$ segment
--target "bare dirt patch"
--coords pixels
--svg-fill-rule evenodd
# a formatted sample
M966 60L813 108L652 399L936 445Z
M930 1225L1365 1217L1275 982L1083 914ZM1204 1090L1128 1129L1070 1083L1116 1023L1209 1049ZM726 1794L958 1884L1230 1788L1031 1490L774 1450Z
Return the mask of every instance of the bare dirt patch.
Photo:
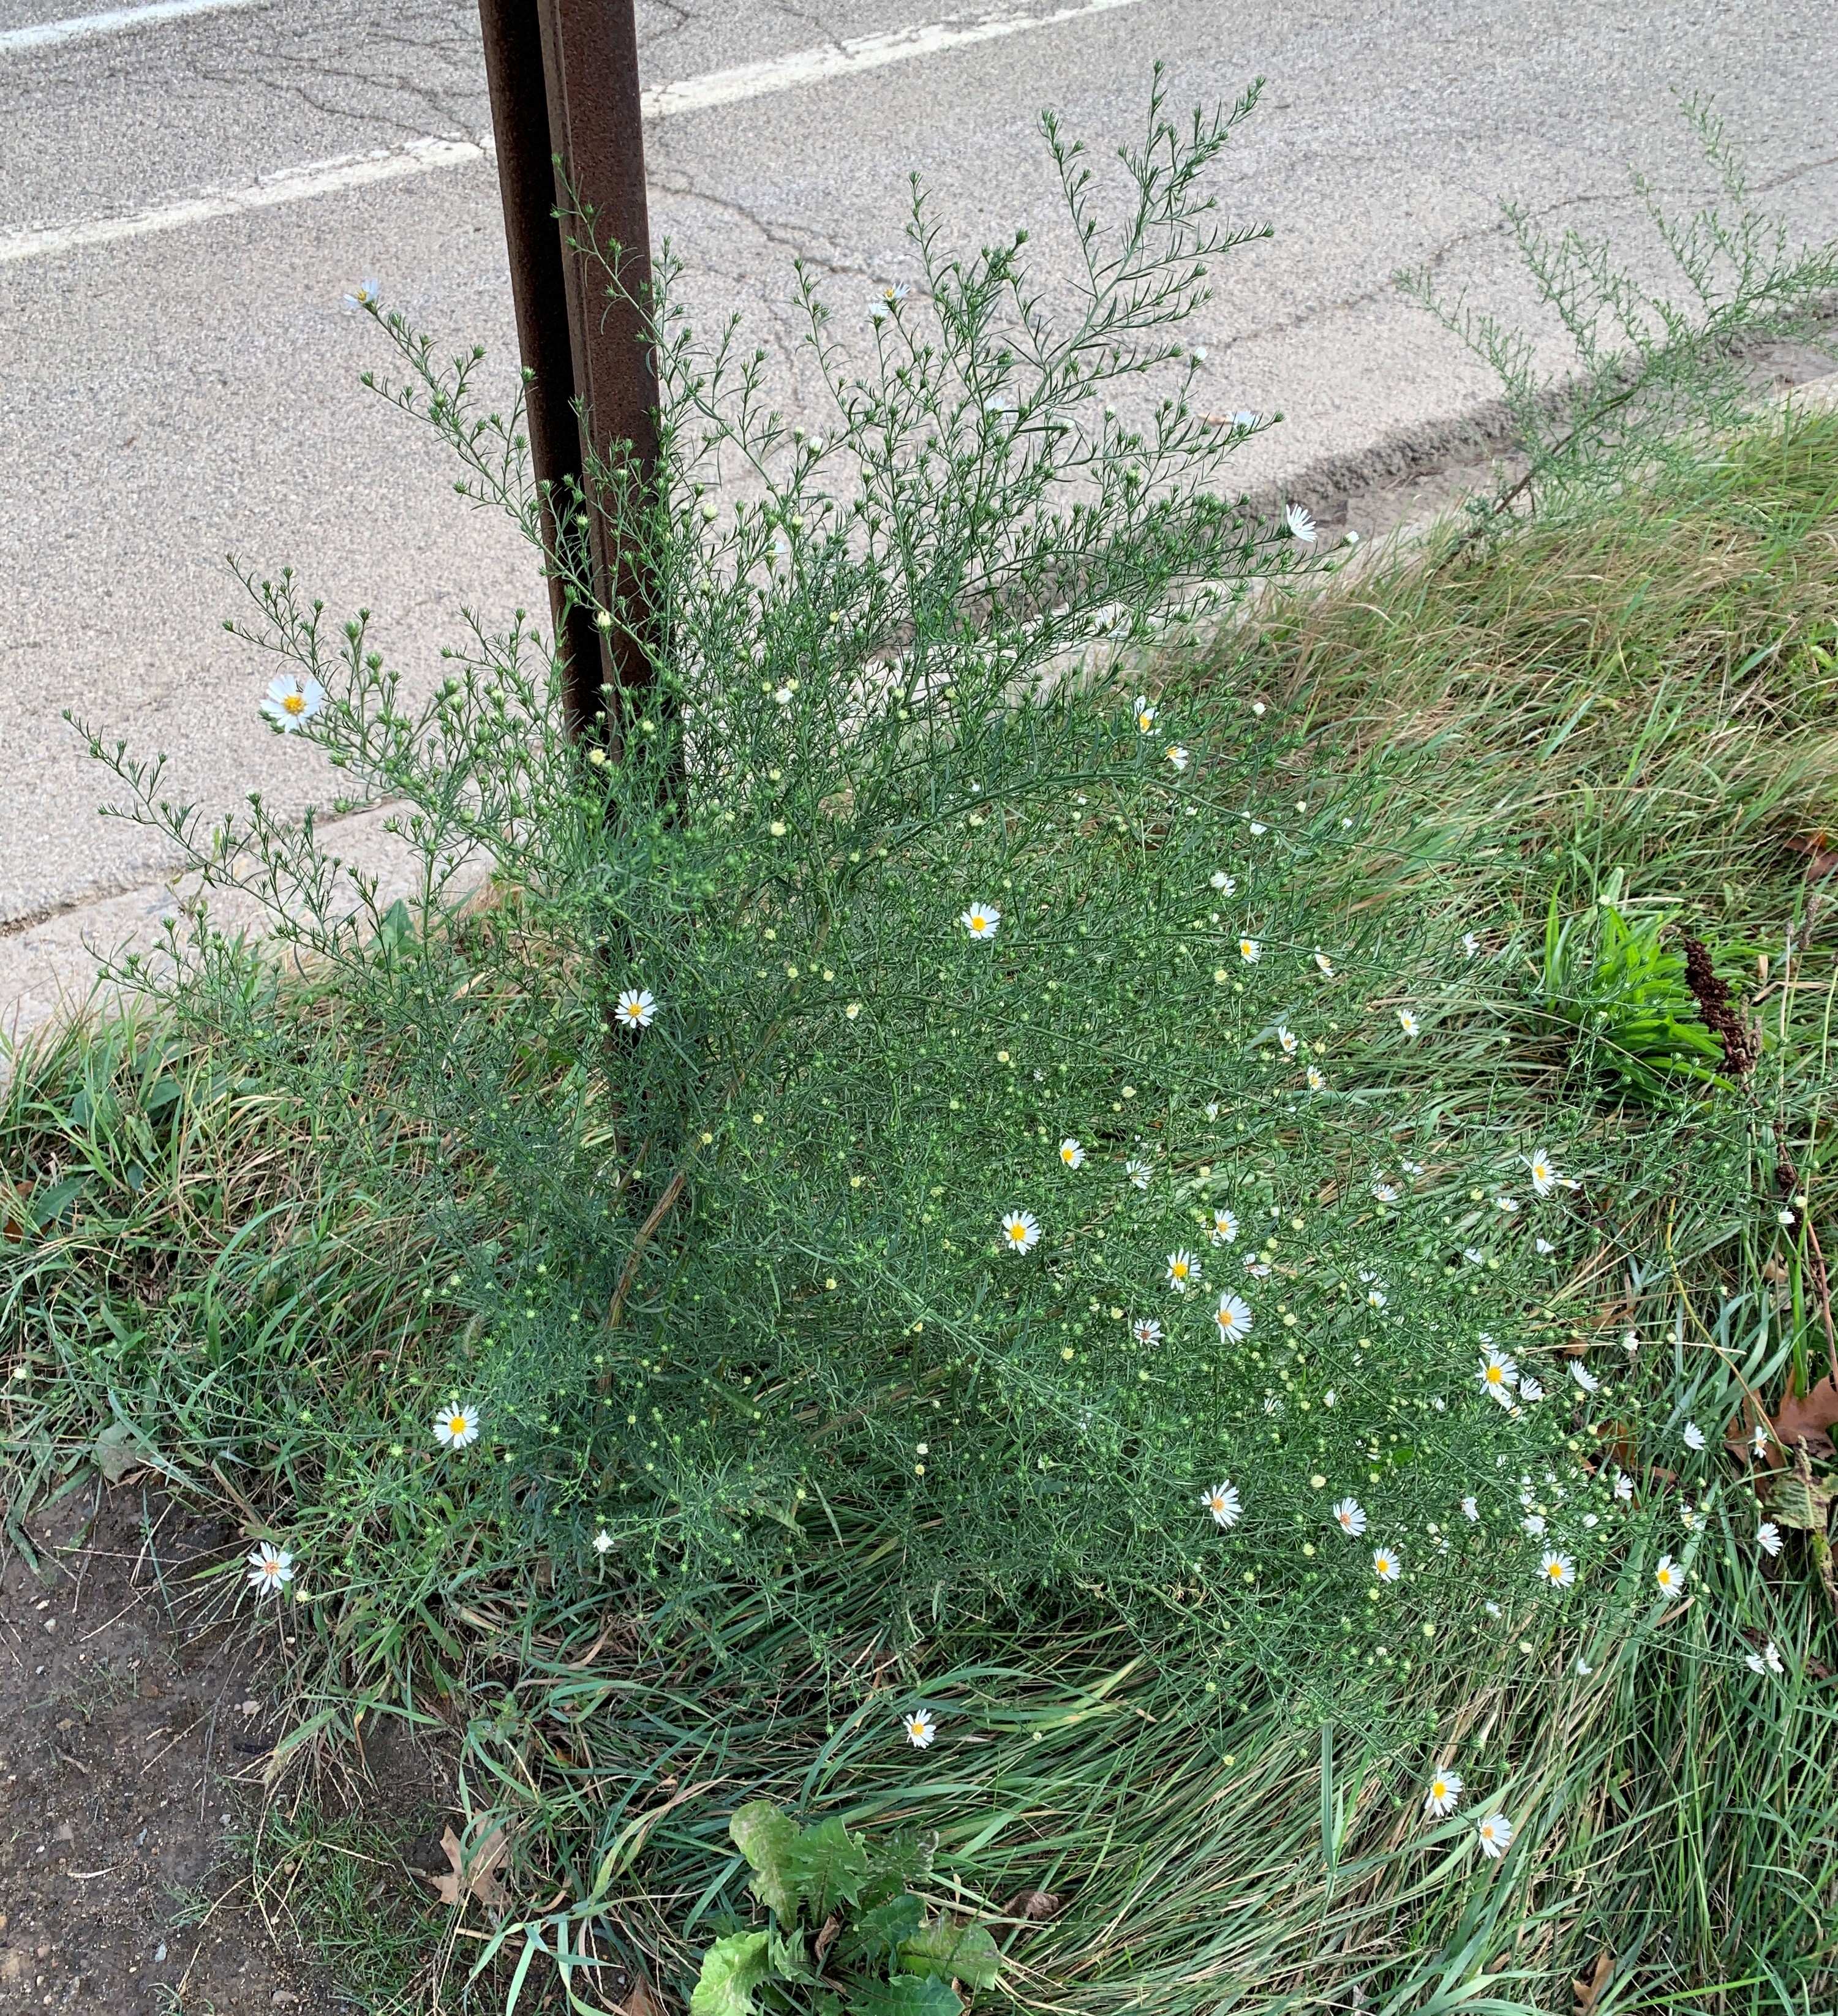
M261 1816L263 1769L284 1724L273 1684L287 1655L283 1613L199 1619L199 1576L247 1548L234 1524L128 1482L112 1490L89 1482L18 1530L27 1544L0 1551L0 2009L98 2010L125 2016L182 2008L315 2016L352 2003L308 1954L290 1916L252 1895L247 1843ZM452 1795L444 1766L404 1741L370 1759L366 1809L384 1812L408 1856ZM380 1872L378 1882L413 1885L419 1881L408 1861Z

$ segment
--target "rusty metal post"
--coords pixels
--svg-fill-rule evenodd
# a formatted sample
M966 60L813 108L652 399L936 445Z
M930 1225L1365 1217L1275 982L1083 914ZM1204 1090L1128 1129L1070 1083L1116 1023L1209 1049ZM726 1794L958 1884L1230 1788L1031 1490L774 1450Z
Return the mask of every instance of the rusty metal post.
M613 461L612 445L627 442L646 483L656 469L656 367L642 304L648 299L651 260L633 0L479 0L520 346L535 381L525 387L533 473L560 499L570 479L586 487L590 463ZM578 731L593 724L603 682L623 688L650 682L652 604L638 554L590 507L589 534L597 598L616 617L611 632L600 632L588 610L566 608L561 585L552 573L551 596L558 647L565 661L568 715ZM575 206L591 213L595 243L619 246L621 292L609 293L604 268L575 243L586 236ZM553 555L556 527L546 513L543 538Z

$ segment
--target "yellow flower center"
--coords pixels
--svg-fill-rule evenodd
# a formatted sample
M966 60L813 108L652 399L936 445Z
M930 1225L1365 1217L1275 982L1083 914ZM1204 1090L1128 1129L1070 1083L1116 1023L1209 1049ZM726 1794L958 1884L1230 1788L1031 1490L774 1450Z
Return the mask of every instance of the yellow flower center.
M463 1415L456 1415L450 1419L449 1425L449 1433L456 1437L464 1433L467 1424Z
M1503 1376L1501 1368L1496 1366L1490 1366L1487 1368L1485 1376L1488 1384L1497 1384L1501 1383Z
M289 693L282 699L281 704L285 711L292 715L298 715L304 712L305 704L304 693L296 691Z

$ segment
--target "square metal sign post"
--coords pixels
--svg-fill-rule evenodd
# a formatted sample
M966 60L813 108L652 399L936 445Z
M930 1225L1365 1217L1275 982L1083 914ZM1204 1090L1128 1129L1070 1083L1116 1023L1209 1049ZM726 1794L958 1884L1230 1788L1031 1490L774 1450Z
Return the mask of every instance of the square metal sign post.
M567 607L561 581L551 569L550 590L558 650L564 659L567 716L577 733L591 732L604 682L618 689L651 682L644 638L651 604L640 559L595 509L586 473L590 461L611 462L612 444L626 443L646 481L656 468L656 365L646 313L651 273L634 0L479 0L520 348L533 380L524 385L532 473L560 500L571 477L587 498L590 550L598 599L614 616L613 628L600 632L589 610ZM618 246L621 287L610 291L604 266L571 241L584 235L577 210L590 214L596 244ZM542 535L553 557L557 527L546 509Z

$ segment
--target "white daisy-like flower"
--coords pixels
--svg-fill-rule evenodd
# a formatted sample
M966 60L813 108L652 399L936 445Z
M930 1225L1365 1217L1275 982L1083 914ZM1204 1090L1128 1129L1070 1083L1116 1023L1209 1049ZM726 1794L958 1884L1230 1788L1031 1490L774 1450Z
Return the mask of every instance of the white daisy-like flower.
M1252 1311L1242 1298L1227 1292L1220 1294L1214 1317L1222 1343L1234 1342L1249 1333L1252 1327Z
M1545 1396L1545 1391L1541 1384L1530 1374L1523 1374L1519 1380L1519 1392L1521 1400L1527 1403L1535 1403L1542 1400Z
M1145 1348L1153 1348L1162 1341L1163 1332L1159 1322L1152 1318L1138 1318L1132 1323L1132 1337L1138 1346Z
M1335 971L1332 961L1328 956L1317 949L1313 955L1314 959L1319 970L1326 977L1333 977Z
M1413 1177L1421 1176L1425 1172L1425 1165L1405 1159L1400 1159L1400 1167L1405 1173Z
M1188 766L1190 760L1189 752L1184 745L1169 744L1165 751L1165 759L1178 772L1184 772Z
M1529 1514L1521 1521L1522 1528L1529 1536L1541 1537L1546 1531L1546 1521L1544 1517L1537 1514Z
M1590 1373L1580 1361L1572 1360L1570 1366L1570 1374L1575 1384L1585 1394L1592 1394L1598 1390L1600 1381Z
M1471 1522L1478 1521L1480 1515L1476 1498L1472 1496L1462 1497L1460 1502L1460 1508L1465 1517Z
M1215 1245L1235 1242L1239 1229L1238 1222L1234 1215L1228 1208L1216 1208L1213 1213L1213 1221L1209 1237Z
M1135 703L1134 711L1137 725L1140 733L1145 735L1152 732L1157 719L1158 711L1146 696L1138 697Z
M1306 509L1299 503L1292 503L1285 511L1285 523L1290 536L1300 542L1312 545L1316 542L1317 535L1315 522Z
M290 673L277 675L271 682L260 708L262 714L276 723L284 733L293 733L319 711L324 704L325 690L319 681L309 674L302 677Z
M1573 1663L1573 1669L1579 1676L1588 1676L1592 1674L1594 1669L1582 1654L1578 1654Z
M777 686L773 690L772 697L775 703L782 707L791 706L794 698L795 688L794 684L786 683Z
M1372 1572L1381 1582L1389 1583L1397 1581L1401 1574L1401 1559L1396 1550L1382 1545L1375 1550L1372 1557Z
M1471 931L1464 934L1460 941L1465 957L1472 959L1477 955L1480 949L1479 938L1474 932Z
M1398 1022L1404 1034L1407 1037L1415 1039L1420 1032L1420 1025L1417 1017L1409 1010L1401 1009L1397 1011Z
M1631 1477L1624 1471L1617 1471L1613 1488L1613 1494L1616 1499L1624 1503L1631 1502L1634 1496L1634 1484Z
M1209 878L1209 886L1214 890L1228 896L1235 892L1235 879L1224 870L1215 870Z
M1484 1250L1476 1247L1469 1247L1463 1250L1462 1257L1465 1262L1470 1265L1480 1265L1484 1264L1487 1257Z
M1573 1586L1576 1579L1575 1562L1572 1557L1554 1550L1546 1550L1541 1557L1540 1569L1541 1577L1548 1586L1558 1589L1566 1589Z
M1500 1605L1496 1602L1490 1600L1484 1604L1483 1607L1487 1615L1497 1620L1502 1618L1503 1612Z
M1536 1251L1541 1255L1548 1256L1556 1251L1555 1243L1540 1235L1534 1241Z
M1752 1443L1753 1454L1758 1458L1765 1455L1769 1439L1768 1428L1765 1422L1757 1422L1753 1431Z
M1005 1215L1000 1222L1006 1249L1018 1255L1027 1254L1038 1243L1041 1233L1040 1224L1032 1213L1024 1211L1014 1211Z
M1238 945L1242 959L1248 963L1256 963L1262 955L1259 941L1249 938L1242 938Z
M937 1725L935 1718L929 1710L921 1708L910 1712L903 1718L902 1727L907 1740L913 1747L921 1749L929 1748L935 1739Z
M1682 1431L1682 1438L1687 1448L1694 1453L1701 1453L1706 1448L1706 1440L1703 1432L1694 1421L1687 1421Z
M1758 1674L1768 1672L1778 1676L1784 1673L1785 1669L1775 1643L1771 1640L1767 1642L1764 1651L1759 1654L1753 1653L1746 1655L1746 1662L1751 1670Z
M603 1526L596 1532L592 1544L595 1551L603 1556L614 1547L614 1543L609 1532Z
M1311 1064L1306 1069L1306 1081L1310 1092L1318 1093L1326 1089L1328 1082L1324 1074L1317 1067Z
M481 1431L481 1416L478 1409L468 1404L458 1404L441 1410L434 1420L434 1432L436 1441L445 1448L454 1450L464 1449L478 1439Z
M1244 1262L1245 1271L1255 1278L1261 1280L1269 1278L1272 1271L1270 1265L1257 1258L1254 1255L1246 1255Z
M1335 1406L1337 1400L1337 1394L1334 1389L1330 1388L1323 1395L1323 1406L1331 1409Z
M1133 1157L1124 1162L1124 1172L1132 1185L1140 1190L1147 1191L1153 1174L1152 1165L1140 1158Z
M1477 1835L1483 1853L1490 1859L1500 1859L1509 1846L1515 1834L1512 1824L1503 1813L1494 1813L1483 1820L1477 1829Z
M1453 1771L1443 1770L1433 1774L1426 1791L1423 1809L1427 1816L1443 1818L1456 1810L1464 1787L1461 1778Z
M1177 1249L1168 1255L1166 1262L1166 1280L1179 1293L1189 1293L1199 1280L1201 1269L1198 1261L1191 1253L1185 1249Z
M1662 1556L1655 1570L1655 1580L1661 1591L1670 1594L1683 1586L1684 1570L1681 1565L1675 1563L1670 1553Z
M960 915L960 924L973 940L992 939L999 928L1002 913L991 905L976 902Z
M1238 1492L1228 1480L1224 1480L1202 1494L1201 1503L1211 1514L1216 1525L1222 1530L1228 1529L1238 1522L1242 1515L1242 1507Z
M1757 1533L1757 1543L1764 1553L1771 1557L1779 1557L1784 1544L1779 1528L1772 1521L1763 1521L1759 1525Z
M1389 1204L1399 1201L1402 1193L1398 1187L1382 1176L1374 1181L1371 1187L1371 1193L1379 1202Z
M1299 1040L1293 1032L1280 1024L1275 1031L1278 1043L1285 1056L1294 1056L1299 1046Z
M1343 1532L1356 1539L1363 1535L1367 1528L1367 1514L1353 1497L1348 1496L1337 1502L1331 1509L1331 1515Z
M287 1583L293 1579L294 1573L291 1553L264 1541L247 1556L249 1583L257 1589L278 1595Z
M1375 1309L1382 1309L1387 1305L1387 1297L1382 1288L1375 1286L1368 1291L1365 1298L1368 1305Z
M1560 1180L1551 1164L1547 1151L1541 1147L1526 1161L1534 1191L1541 1197L1548 1196Z
M654 1020L658 1004L649 991L643 988L629 988L620 992L614 1005L614 1017L619 1025L635 1032L649 1028Z
M1496 1208L1508 1214L1515 1214L1520 1209L1518 1200L1508 1195L1503 1194L1495 1197L1494 1201Z
M375 277L362 280L342 297L342 304L347 311L354 312L373 308L379 304L380 297L380 283Z
M1520 1376L1515 1362L1509 1354L1497 1349L1490 1349L1481 1358L1476 1377L1483 1389L1497 1395L1518 1384Z
M1253 820L1249 823L1248 831L1253 837L1262 837L1267 830L1267 826L1263 823ZM1260 708L1254 711L1262 711Z
M1070 1169L1076 1170L1082 1167L1086 1161L1085 1150L1076 1138L1068 1137L1061 1140L1058 1153L1062 1163Z

